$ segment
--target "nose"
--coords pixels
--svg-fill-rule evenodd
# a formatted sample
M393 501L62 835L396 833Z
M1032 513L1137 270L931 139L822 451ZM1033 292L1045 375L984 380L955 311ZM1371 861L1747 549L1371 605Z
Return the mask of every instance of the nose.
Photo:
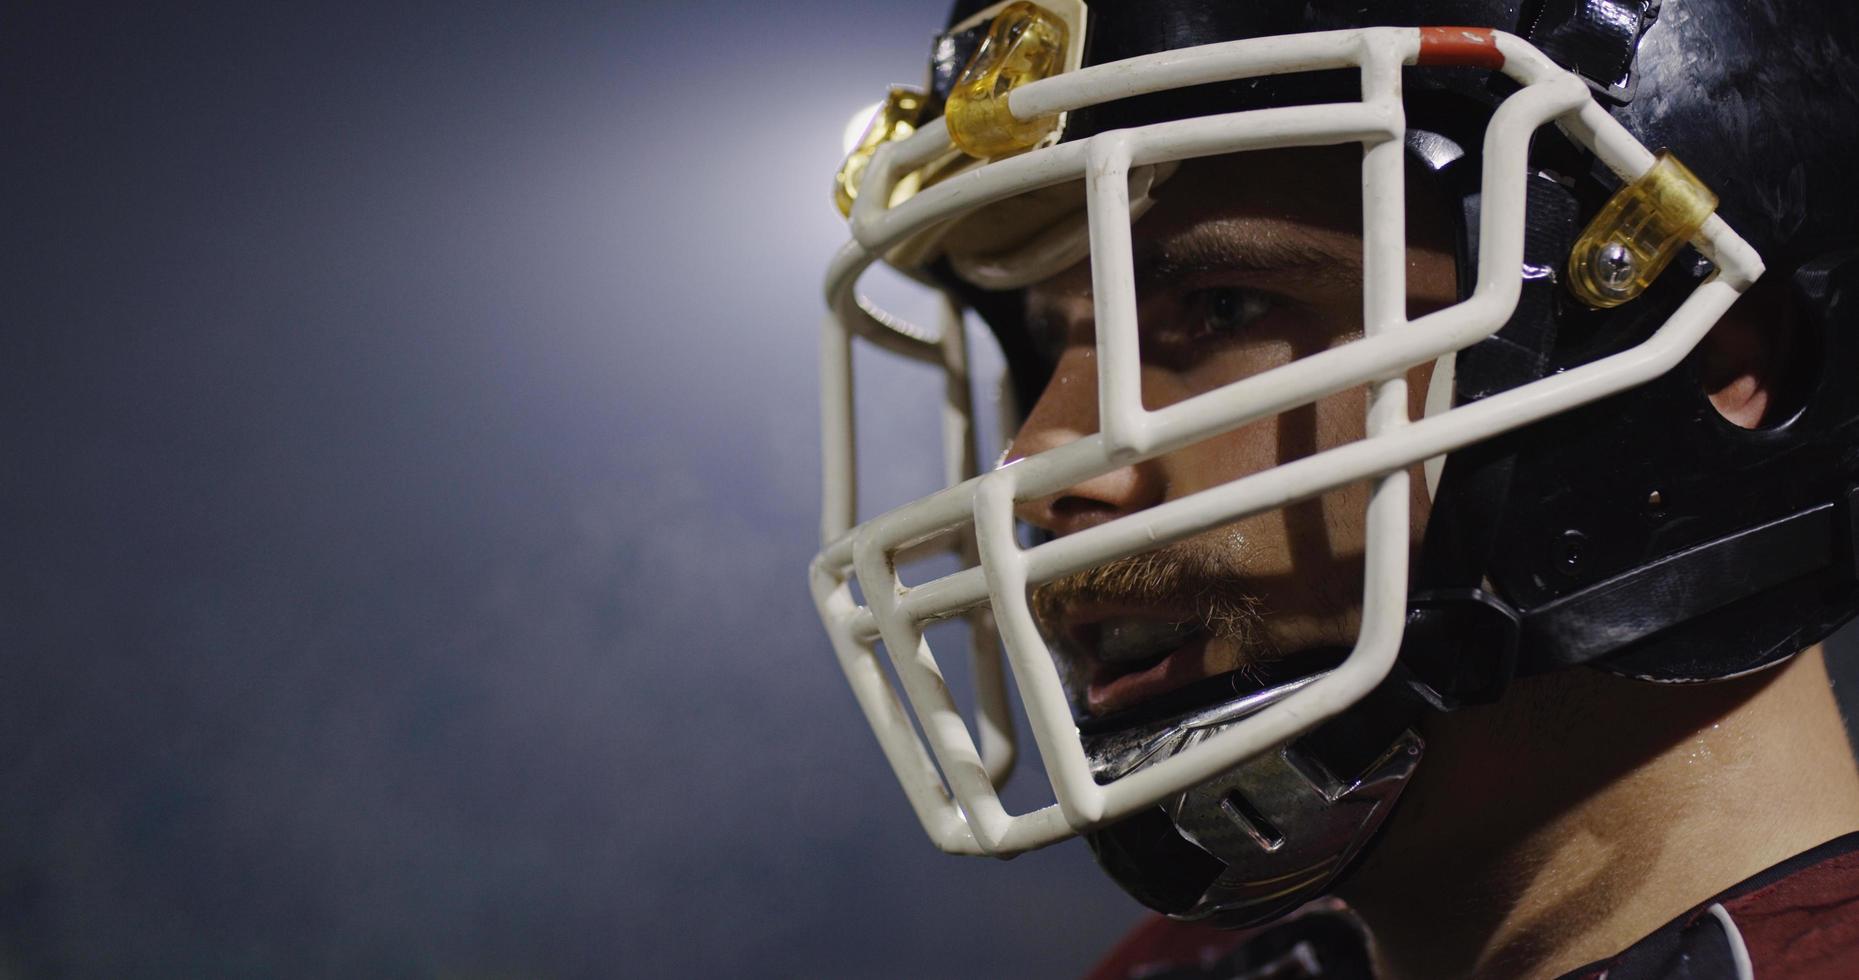
M1047 497L1017 504L1016 517L1056 535L1070 534L1152 506L1166 498L1167 478L1158 460L1149 460L1105 472ZM1061 356L1049 381L1014 439L1007 460L1011 462L1062 446L1099 431L1096 350L1091 344L1073 344Z

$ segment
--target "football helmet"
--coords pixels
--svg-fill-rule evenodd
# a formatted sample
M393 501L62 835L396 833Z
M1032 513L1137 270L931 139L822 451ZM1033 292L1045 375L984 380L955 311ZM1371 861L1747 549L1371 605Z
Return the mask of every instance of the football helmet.
M1082 833L1106 869L1137 898L1168 914L1241 925L1285 912L1328 886L1370 841L1423 754L1417 716L1495 700L1515 676L1587 665L1657 682L1707 681L1763 668L1824 637L1858 609L1859 365L1859 212L1844 169L1859 158L1859 19L1848 5L1770 0L1252 0L1019 0L985 5L964 0L933 45L925 88L892 90L851 151L834 187L852 237L829 263L823 336L824 546L810 567L812 593L841 667L925 831L946 852L1008 856ZM1144 405L1132 229L1183 161L1283 147L1360 147L1361 335L1165 407ZM1353 644L1287 670L1214 678L1103 718L1082 710L1028 599L1035 587L1359 482L1368 484L1359 629ZM1017 535L1015 506L1353 388L1368 389L1364 436L1059 537ZM985 319L1006 358L1005 404L1032 405L1051 371L1029 336L1020 291L1084 262L1089 267L1096 343L1098 431L992 469L980 467L966 310ZM852 352L865 343L943 372L945 489L878 515L859 512ZM1699 342L1766 268L1783 283L1800 378L1762 427L1740 428L1715 413L1699 380ZM1407 182L1425 180L1449 207L1459 264L1457 303L1413 317L1406 306ZM938 326L909 323L862 295L860 277L881 261L942 295L946 313ZM1009 691L1016 690L1052 791L1051 804L1011 814L997 792L1017 756ZM949 620L967 623L974 709L963 711L927 630ZM1424 463L1432 505L1422 541L1410 541L1409 468ZM901 571L931 554L954 555L955 571L906 584ZM1409 412L1408 371L1433 364L1425 413Z

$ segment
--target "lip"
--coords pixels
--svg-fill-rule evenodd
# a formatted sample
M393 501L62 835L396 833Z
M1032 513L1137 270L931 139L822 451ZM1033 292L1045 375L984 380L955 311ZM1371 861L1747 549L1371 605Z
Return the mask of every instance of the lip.
M1120 672L1113 666L1090 658L1093 667L1091 679L1086 689L1085 706L1092 718L1116 712L1194 683L1208 676L1205 658L1210 635L1205 630L1196 630L1187 641L1148 667L1133 671Z
M1133 670L1129 662L1109 662L1099 655L1099 627L1107 621L1125 619L1160 624L1192 623L1197 617L1189 612L1118 604L1092 605L1067 608L1060 614L1057 632L1063 639L1061 653L1083 667L1085 713L1092 718L1112 714L1191 684L1208 676L1207 655L1211 634L1204 628L1191 628L1180 645Z

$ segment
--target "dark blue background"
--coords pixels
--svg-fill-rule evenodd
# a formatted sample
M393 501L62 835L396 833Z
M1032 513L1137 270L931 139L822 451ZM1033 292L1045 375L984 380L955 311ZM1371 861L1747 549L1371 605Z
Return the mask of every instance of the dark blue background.
M0 271L0 568L0 975L928 976L1076 974L1135 913L1075 845L1007 864L941 857L921 835L840 678L806 594L804 566L817 544L817 334L823 264L844 233L827 193L848 116L920 70L939 4L671 4L15 5L0 17L0 137L5 139Z
M843 228L826 199L844 120L894 82L916 82L940 3L393 3L337 5L15 5L0 16L0 548L0 976L1074 976L1136 915L1074 843L1008 863L940 857L920 834L839 677L805 593L804 566L816 546L818 282ZM935 478L933 442L882 481L880 497ZM880 443L922 428L899 420L866 433Z

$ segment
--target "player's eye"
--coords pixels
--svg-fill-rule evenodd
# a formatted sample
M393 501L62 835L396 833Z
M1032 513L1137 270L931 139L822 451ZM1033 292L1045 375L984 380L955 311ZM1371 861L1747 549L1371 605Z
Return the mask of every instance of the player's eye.
M1143 355L1145 362L1180 369L1191 367L1212 351L1243 338L1249 328L1275 310L1278 301L1266 294L1236 287L1207 287L1178 293L1148 309L1142 330Z
M1272 303L1268 298L1252 291L1227 287L1200 289L1190 296L1190 308L1198 311L1200 340L1217 340L1232 337L1271 311Z
M1179 370L1191 368L1212 352L1243 339L1249 329L1280 307L1280 300L1270 294L1233 286L1212 286L1164 293L1153 298L1141 316L1142 355L1144 362Z

